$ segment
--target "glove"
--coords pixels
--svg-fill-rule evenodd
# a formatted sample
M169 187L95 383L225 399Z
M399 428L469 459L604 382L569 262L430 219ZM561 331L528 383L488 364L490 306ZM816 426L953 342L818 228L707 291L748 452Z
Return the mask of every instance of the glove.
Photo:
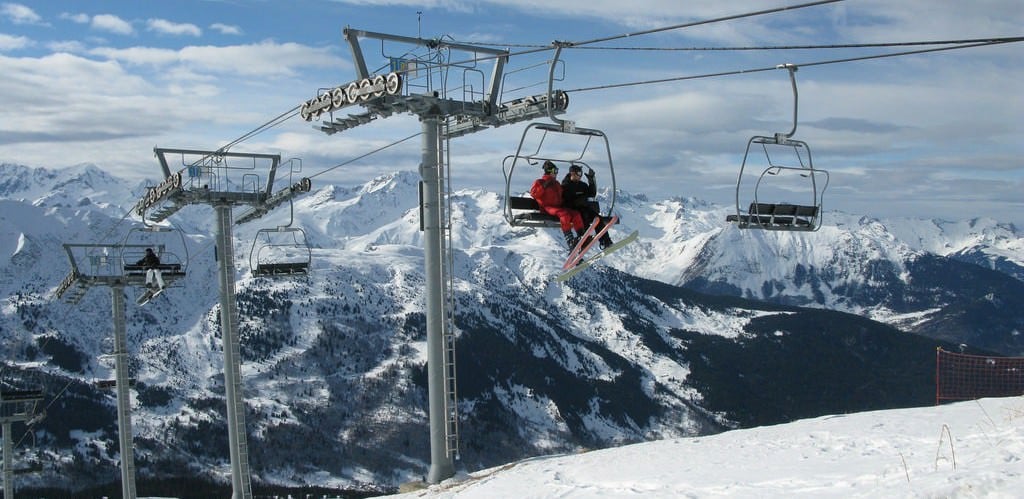
M587 170L586 176L589 180L593 181L595 179L596 175L593 169L589 167L588 168L588 172Z

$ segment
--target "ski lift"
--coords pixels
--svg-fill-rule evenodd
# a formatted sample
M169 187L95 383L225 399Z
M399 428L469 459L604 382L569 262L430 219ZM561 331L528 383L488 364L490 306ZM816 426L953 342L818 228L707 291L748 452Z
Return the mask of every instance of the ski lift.
M787 133L777 133L772 136L754 136L748 142L737 182L735 201L735 213L727 216L727 222L736 223L738 228L786 231L815 231L820 228L822 219L822 199L829 180L828 171L814 168L809 146L803 141L792 139L797 127L797 106L798 98L795 74L798 68L791 63L777 66L788 70L794 95L793 128ZM777 197L782 198L795 195L800 196L799 202L791 201L772 202L767 200ZM741 191L753 198L747 207L741 204ZM763 159L758 154L757 149L764 153ZM759 175L755 173L758 167L762 168Z
M9 434L12 430L12 423L19 422L26 426L25 436L32 436L32 444L31 453L35 455L35 434L31 429L45 417L45 411L37 411L39 404L44 399L44 392L42 388L34 383L27 383L23 380L7 379L0 379L0 420L3 424L3 433L0 437L5 441L3 456L4 474L22 474L40 471L41 465L37 466L39 460L30 461L27 467L15 468L13 451L15 447L14 442L22 441Z
M188 261L188 250L184 235L182 231L170 225L147 224L143 215L143 226L130 229L121 246L121 253L120 257L123 270L123 275L126 285L144 287L147 269L142 265L137 263L144 257L146 249L152 249L159 258L161 263L157 267L166 286L171 286L173 282L185 277Z
M256 277L266 277L308 275L311 262L311 250L304 230L298 227L293 227L294 217L294 203L289 199L291 212L288 224L271 228L259 229L255 235L249 258L252 275Z
M568 106L568 95L561 91L553 91L554 72L563 44L556 42L556 51L549 69L547 101L548 116L554 123L534 122L525 128L515 154L504 157L502 168L505 179L505 191L503 211L505 220L512 226L558 227L558 218L542 211L536 201L529 195L514 195L513 186L514 173L517 167L540 166L546 161L552 161L562 171L568 172L570 166L576 165L600 171L607 171L610 184L609 195L600 203L606 212L599 215L603 218L610 218L615 202L615 178L613 161L607 136L601 130L578 127L571 121L559 119L554 116L555 110L564 111ZM538 172L527 181L522 181L521 186L527 188L534 179L541 176Z
M23 466L12 470L14 475L21 475L38 473L43 471L42 453L40 449L37 445L35 427L46 418L46 414L45 409L34 411L32 417L25 422L25 435L18 441L23 441L26 437L30 439L27 445L20 450L19 460L23 462Z

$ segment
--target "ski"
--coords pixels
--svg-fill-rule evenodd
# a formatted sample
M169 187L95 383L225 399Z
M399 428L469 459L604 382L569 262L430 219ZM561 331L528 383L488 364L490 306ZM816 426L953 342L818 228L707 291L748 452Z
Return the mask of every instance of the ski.
M579 262L579 263L556 277L556 281L563 282L590 266L598 260L620 249L634 240L638 237L638 231L634 231L625 238L619 241L614 243L595 255Z
M137 300L137 304L141 306L146 304L154 298L162 293L166 288L159 288L155 290L147 289Z
M563 271L571 268L579 264L591 247L599 241L599 239L607 233L613 225L617 223L618 219L618 215L613 215L604 226L601 230L594 233L594 229L601 218L596 217L588 230L571 253L563 266ZM590 238L588 242L587 238L588 234ZM586 246L582 246L585 242Z
M144 305L150 301L154 296L153 290L146 290L136 301L139 306Z
M563 270L570 268L572 264L578 261L583 253L581 252L585 242L589 236L592 236L596 231L596 227L599 221L599 220L596 216L595 218L587 229L579 238L576 245L571 250L563 266Z

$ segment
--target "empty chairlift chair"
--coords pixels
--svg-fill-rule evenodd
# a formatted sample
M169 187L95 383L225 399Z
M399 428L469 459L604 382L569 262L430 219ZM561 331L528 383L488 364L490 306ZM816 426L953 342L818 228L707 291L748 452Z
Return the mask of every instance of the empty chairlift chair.
M250 265L253 277L290 276L305 275L309 273L311 261L311 250L304 231L299 227L282 226L274 228L267 228L258 230L250 253Z
M815 231L820 228L822 217L822 199L829 180L828 172L814 167L810 148L806 142L791 139L797 128L797 90L794 73L798 69L793 64L779 65L789 71L794 97L793 127L789 133L777 133L772 136L754 136L748 142L737 182L734 213L727 216L727 222L736 223L738 228L786 231ZM786 200L773 202L768 201L779 197ZM746 199L750 199L749 204L744 203Z

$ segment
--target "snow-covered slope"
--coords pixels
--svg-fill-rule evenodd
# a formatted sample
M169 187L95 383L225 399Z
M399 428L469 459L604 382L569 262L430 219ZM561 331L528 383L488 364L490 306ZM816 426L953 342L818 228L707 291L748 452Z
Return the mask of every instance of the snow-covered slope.
M757 497L766 498L937 497L1016 497L1024 485L1024 474L1019 469L1019 458L1024 452L1024 398L1012 397L958 403L945 406L825 416L776 426L732 431L712 436L665 440L577 454L536 458L457 477L428 488L391 497L482 499L525 498L600 498Z

